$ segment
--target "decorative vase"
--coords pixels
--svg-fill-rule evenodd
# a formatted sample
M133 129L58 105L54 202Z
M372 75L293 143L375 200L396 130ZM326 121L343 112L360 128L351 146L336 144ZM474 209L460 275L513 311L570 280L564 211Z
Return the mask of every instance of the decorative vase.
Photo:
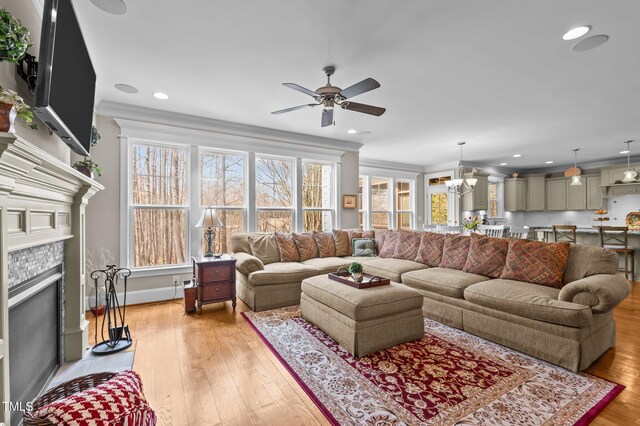
M2 132L15 133L14 123L17 116L17 112L12 104L8 104L0 101L0 131Z
M354 282L361 283L363 280L362 273L352 273L351 276Z
M95 306L91 306L90 309L91 313L95 316L98 316L103 314L104 313L105 305L101 305L97 307Z
M75 169L79 171L79 172L92 179L94 178L94 174L88 167L84 166L74 166Z

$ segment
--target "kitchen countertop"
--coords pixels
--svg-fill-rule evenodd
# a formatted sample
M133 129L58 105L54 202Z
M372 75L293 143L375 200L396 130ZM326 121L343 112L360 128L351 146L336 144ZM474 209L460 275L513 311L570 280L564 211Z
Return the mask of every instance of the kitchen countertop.
M582 227L578 226L576 232L579 233L598 234L598 230L596 228L592 227ZM536 231L538 231L552 233L554 228L550 227L541 226L539 227L531 227ZM640 235L640 230L629 230L628 234L631 235Z

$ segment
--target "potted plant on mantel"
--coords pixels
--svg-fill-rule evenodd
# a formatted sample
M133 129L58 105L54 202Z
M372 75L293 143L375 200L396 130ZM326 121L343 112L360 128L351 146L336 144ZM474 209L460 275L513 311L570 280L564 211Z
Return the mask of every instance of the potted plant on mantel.
M92 179L94 178L94 173L99 176L101 176L103 172L102 168L96 163L90 159L84 156L84 160L77 161L73 165L74 168L88 177ZM92 126L91 139L90 146L93 147L98 143L101 138L101 136L95 126Z
M19 20L15 18L3 7L0 11L0 61L6 61L11 63L18 64L25 55L28 48L33 44L30 40L30 35L28 30Z
M25 126L35 130L38 126L33 121L33 112L30 106L25 103L23 98L16 93L16 91L5 89L0 85L0 132L4 132L15 133L14 122L17 117L23 120Z

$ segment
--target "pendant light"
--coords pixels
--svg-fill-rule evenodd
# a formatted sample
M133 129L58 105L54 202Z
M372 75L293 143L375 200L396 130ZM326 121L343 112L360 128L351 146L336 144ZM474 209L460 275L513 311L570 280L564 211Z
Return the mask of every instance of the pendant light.
M574 155L574 170L575 174L572 176L571 181L571 186L578 186L582 185L581 177L579 173L580 173L577 167L577 152L581 149L573 149Z
M477 178L464 178L464 168L462 162L462 148L467 143L463 141L456 144L460 147L460 159L458 165L458 178L448 180L444 182L448 190L448 192L456 195L460 197L472 191L477 182ZM473 176L473 170L472 173Z
M625 183L631 183L636 182L636 178L638 174L635 170L631 169L630 164L630 143L634 141L631 140L627 140L629 141L623 142L627 144L626 154L627 152L627 169L624 173L624 176L622 180Z

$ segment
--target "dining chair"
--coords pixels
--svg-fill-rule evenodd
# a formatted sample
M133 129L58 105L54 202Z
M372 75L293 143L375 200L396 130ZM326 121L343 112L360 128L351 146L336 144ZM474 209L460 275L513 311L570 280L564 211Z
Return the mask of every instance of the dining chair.
M573 225L553 225L554 242L558 242L567 241L571 243L576 243L577 226Z
M436 228L436 232L446 234L461 234L463 231L463 226L453 226L441 225L437 225Z
M518 227L513 227L513 226L509 228L509 238L518 239L527 239L530 229L528 226Z
M630 247L628 243L628 234L629 228L625 226L598 226L597 228L599 232L601 247L612 250L619 254L624 254L624 268L619 270L625 272L625 278L628 279L629 271L631 274L631 281L634 281L635 269L635 249ZM631 260L631 264L629 268L629 260Z
M479 225L477 230L481 232L480 233L490 237L502 238L503 237L504 229L504 225Z

